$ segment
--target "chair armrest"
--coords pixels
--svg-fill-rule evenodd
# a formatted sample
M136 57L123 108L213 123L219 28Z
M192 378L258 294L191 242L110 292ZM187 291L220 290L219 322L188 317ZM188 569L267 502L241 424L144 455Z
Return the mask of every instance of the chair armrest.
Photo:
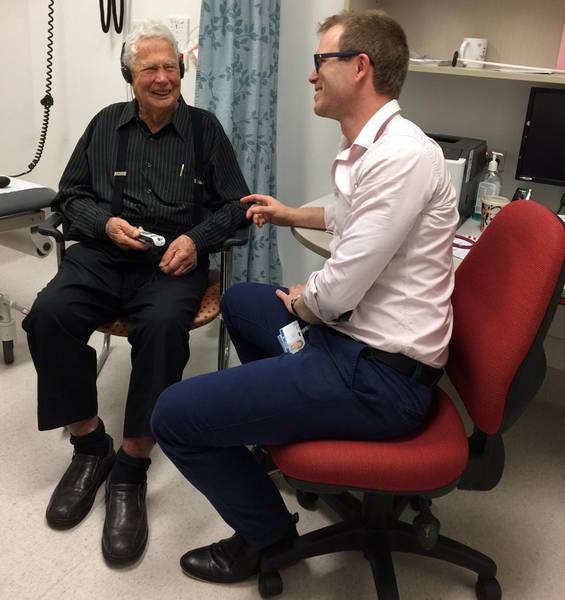
M49 217L40 223L37 227L37 231L41 234L50 237L54 238L57 243L64 244L64 236L62 232L57 228L62 222L62 217L57 213L52 213Z
M249 235L249 227L248 225L238 229L233 236L224 241L222 245L222 251L228 251L232 248L236 246L242 246L248 243Z

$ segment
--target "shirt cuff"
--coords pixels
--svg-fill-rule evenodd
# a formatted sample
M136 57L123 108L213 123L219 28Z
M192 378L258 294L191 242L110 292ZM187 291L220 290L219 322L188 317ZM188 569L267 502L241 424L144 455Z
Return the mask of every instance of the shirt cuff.
M197 254L197 256L201 256L205 255L208 251L208 245L206 241L206 237L204 232L199 230L198 228L194 228L189 231L184 232L184 235L186 235L194 242Z
M98 239L105 239L108 237L106 233L106 225L111 217L106 215L102 215L95 218L94 227L94 236Z

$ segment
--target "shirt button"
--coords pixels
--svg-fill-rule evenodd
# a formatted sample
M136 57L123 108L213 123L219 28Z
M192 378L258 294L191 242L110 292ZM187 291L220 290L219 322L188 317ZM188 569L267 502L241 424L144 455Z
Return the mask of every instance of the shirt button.
M147 168L151 168L152 167L152 163L150 162L146 162L146 166Z
M152 189L149 187L146 188L146 193L149 194L153 193L152 192Z

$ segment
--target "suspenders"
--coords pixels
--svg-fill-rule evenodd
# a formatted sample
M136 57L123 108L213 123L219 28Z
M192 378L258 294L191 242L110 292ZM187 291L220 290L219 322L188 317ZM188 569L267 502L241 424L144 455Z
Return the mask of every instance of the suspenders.
M198 223L202 220L204 183L203 154L203 136L202 113L198 109L188 106L189 112L191 118L193 137L194 170L193 185L193 197L191 215L192 226ZM118 132L118 145L116 165L114 173L114 183L112 197L112 215L117 216L123 212L123 192L127 178L126 161L129 138L129 127L121 127Z
M127 178L126 161L127 152L129 137L129 127L121 127L118 132L118 146L116 166L114 173L114 182L112 198L112 214L115 216L121 215L123 208L123 192Z
M204 188L205 183L203 161L203 133L202 114L200 110L189 106L189 111L191 118L193 133L194 163L193 196L192 225L194 225L201 222L203 218Z

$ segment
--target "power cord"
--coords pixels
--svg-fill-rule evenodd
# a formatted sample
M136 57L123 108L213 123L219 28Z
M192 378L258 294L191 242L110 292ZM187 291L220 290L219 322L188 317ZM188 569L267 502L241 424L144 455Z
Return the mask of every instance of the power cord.
M51 94L52 80L53 50L53 30L54 0L49 0L48 10L47 45L46 91L45 96L41 99L40 103L44 108L43 120L37 149L33 160L28 165L28 170L16 175L11 175L11 177L19 177L28 174L34 169L40 160L45 146L49 122L50 110L54 103L54 100Z

